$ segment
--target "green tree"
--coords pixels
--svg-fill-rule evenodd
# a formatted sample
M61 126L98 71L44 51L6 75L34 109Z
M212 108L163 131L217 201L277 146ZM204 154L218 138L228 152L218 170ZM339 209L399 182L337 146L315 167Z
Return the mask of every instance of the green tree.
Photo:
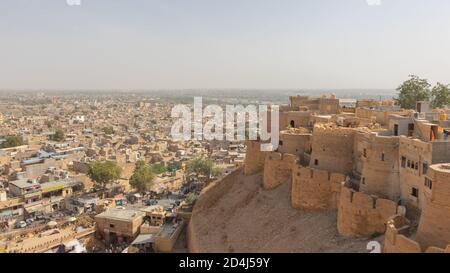
M196 158L187 162L186 167L188 173L193 174L191 173L196 173L197 175L201 175L206 176L208 180L216 178L220 173L220 168L216 167L214 163L211 159Z
M189 193L188 193L185 200L188 205L194 205L198 198L198 195L195 193L191 193L193 192Z
M438 82L433 88L431 92L432 102L433 107L437 108L441 108L446 105L450 105L450 85L445 85Z
M4 139L6 140L0 144L0 148L8 148L20 146L25 144L24 143L22 137L18 136L8 136Z
M169 165L167 167L167 171L171 172L175 172L179 169L177 165L174 163L169 163Z
M414 75L410 75L408 80L402 83L397 89L399 95L396 101L402 108L407 109L414 109L417 101L426 101L430 99L431 93L430 88L431 86L426 79L422 79Z
M94 161L89 166L88 176L95 182L95 186L101 190L103 196L106 189L107 185L111 184L115 181L119 179L121 175L121 169L115 162L109 161Z
M151 167L152 170L156 175L164 173L168 171L168 168L166 167L162 164L153 164Z
M59 130L56 130L54 135L52 137L53 140L59 142L63 141L64 139L65 141L65 135L63 131L58 129Z
M136 163L136 167L134 172L131 178L130 179L130 185L139 192L143 192L150 188L152 184L155 177L155 175L152 170L152 168L143 161L141 160Z

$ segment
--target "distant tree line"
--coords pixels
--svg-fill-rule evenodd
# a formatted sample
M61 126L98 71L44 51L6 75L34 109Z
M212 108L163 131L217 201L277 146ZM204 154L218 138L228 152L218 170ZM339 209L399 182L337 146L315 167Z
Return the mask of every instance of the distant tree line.
M429 101L434 108L440 108L446 105L450 105L450 84L443 84L439 82L434 86L429 83L427 79L422 79L415 75L410 75L408 80L402 83L397 89L399 93L397 98L395 99L398 105L405 109L415 109L417 101Z

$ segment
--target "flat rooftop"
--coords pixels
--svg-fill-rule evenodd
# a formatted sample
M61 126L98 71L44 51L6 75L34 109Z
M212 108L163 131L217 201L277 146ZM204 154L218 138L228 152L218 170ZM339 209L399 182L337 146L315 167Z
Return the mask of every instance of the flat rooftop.
M125 209L127 210L115 208L111 208L102 213L97 215L96 218L104 218L118 220L127 221L131 221L139 217L144 216L145 216L145 213L141 211L137 210L135 210Z
M429 167L432 168L440 172L442 172L449 173L450 175L450 163L444 163L440 164L436 164Z
M42 186L38 183L37 182L35 183L30 182L30 180L28 179L21 179L13 181L8 182L8 183L13 185L17 187L22 189L32 187L40 187Z

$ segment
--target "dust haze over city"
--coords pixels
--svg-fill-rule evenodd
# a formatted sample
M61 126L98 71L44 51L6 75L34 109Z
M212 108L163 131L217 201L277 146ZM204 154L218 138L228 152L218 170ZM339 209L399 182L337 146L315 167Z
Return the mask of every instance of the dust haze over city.
M155 263L166 263L178 270L262 270L275 269L282 256L270 256L280 253L450 253L450 56L448 52L450 45L450 2L433 0L315 0L240 0L148 0L119 1L115 0L1 0L0 5L0 248L0 253L103 253L144 254L151 259L158 253L171 253ZM200 257L200 253L218 253L224 256Z

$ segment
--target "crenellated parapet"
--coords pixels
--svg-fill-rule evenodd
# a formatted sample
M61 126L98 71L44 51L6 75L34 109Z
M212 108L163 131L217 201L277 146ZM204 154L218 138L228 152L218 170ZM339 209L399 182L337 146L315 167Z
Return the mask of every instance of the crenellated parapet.
M252 175L260 172L263 171L264 167L265 157L267 152L261 151L261 142L259 141L247 141L246 144L247 147L245 160L244 161L244 174L247 175Z
M370 236L376 234L383 234L386 230L386 224L391 216L401 212L402 214L405 211L403 207L398 207L396 203L390 200L379 198L376 196L365 194L367 193L358 192L344 185L342 185L338 210L338 220L337 225L339 233L346 236Z
M297 164L292 168L292 188L291 199L293 207L299 209L317 210L326 209L337 209L338 205L342 182L346 182L347 178L344 174L334 173L324 170L315 169L307 167L303 167Z
M265 189L272 189L277 187L283 183L288 181L291 179L292 169L297 159L296 155L277 153L279 152L268 152L265 159L264 170L264 177L263 181Z

